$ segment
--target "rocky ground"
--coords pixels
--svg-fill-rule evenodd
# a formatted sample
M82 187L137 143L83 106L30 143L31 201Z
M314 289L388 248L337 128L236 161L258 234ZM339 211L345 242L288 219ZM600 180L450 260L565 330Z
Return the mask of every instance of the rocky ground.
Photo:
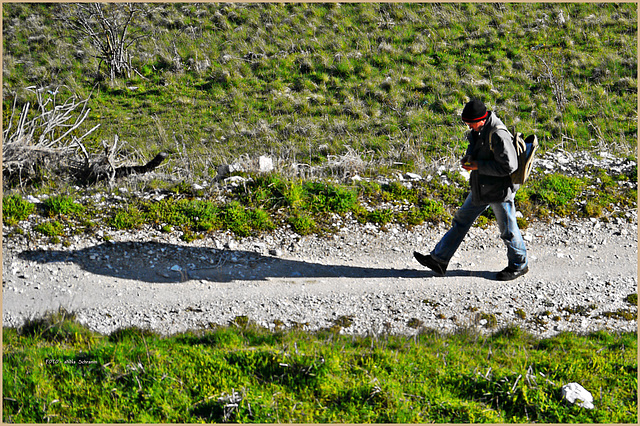
M149 229L133 232L104 231L111 239L106 243L101 235L75 239L70 246L33 244L17 235L3 237L3 326L20 326L24 321L61 308L74 313L80 322L99 332L109 333L119 328L136 326L167 334L249 320L269 328L300 327L309 330L339 326L342 333L372 334L391 333L413 334L426 327L446 333L468 326L487 332L513 323L539 336L548 336L564 331L637 330L637 307L630 295L637 295L637 217L635 209L616 219L550 219L532 223L523 232L529 253L530 273L512 282L497 282L494 274L506 266L506 250L494 223L485 228L474 227L451 262L446 277L437 276L413 260L414 249L427 254L447 229L445 225L424 224L409 230L394 224L383 230L372 224L363 225L349 217L336 219L340 232L327 237L302 237L285 228L259 238L238 239L223 231L186 244L176 236ZM549 168L548 159L541 159L541 166ZM556 166L573 162L554 161Z
M339 325L344 333L416 333L422 326L446 332L469 326L487 330L513 323L545 337L563 331L636 330L636 306L625 301L630 294L637 294L637 221L558 220L534 223L524 232L530 258L530 273L512 282L495 282L495 273L506 266L506 252L495 225L472 230L451 263L448 274L441 278L417 263L412 256L413 249L427 253L447 228L425 224L410 231L395 227L385 230L346 219L340 232L328 238L303 237L284 229L261 239L249 238L238 241L226 232L187 244L174 237L152 231L112 234L112 241L85 240L68 247L27 247L5 240L3 252L3 318L5 326L19 326L26 320L62 308L75 313L79 321L105 334L122 327L137 326L167 334L223 324L245 317L269 328L298 326L311 330Z

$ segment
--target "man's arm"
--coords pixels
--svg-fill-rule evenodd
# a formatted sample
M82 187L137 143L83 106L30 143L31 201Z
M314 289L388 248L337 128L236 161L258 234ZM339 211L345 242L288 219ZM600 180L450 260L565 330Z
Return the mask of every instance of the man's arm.
M464 155L461 160L461 165L463 169L468 170L477 170L477 162L473 160L472 153L474 149L475 142L470 131L467 135L468 142L468 146Z

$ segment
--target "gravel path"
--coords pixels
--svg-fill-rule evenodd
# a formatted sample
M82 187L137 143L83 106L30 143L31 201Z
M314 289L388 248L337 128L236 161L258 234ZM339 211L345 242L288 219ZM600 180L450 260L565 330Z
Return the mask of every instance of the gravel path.
M386 230L344 218L338 234L327 237L302 237L283 229L262 238L233 239L229 233L220 233L186 244L177 237L148 230L133 234L112 232L110 242L77 239L71 246L31 246L17 237L3 240L3 326L20 326L25 320L62 308L75 313L78 320L95 331L109 333L121 327L138 326L166 334L227 324L243 316L266 327L301 327L310 330L340 325L343 333L365 334L398 333L410 335L425 327L447 333L467 326L489 331L508 324L517 324L539 336L548 336L564 331L637 330L637 321L624 316L637 314L637 307L625 301L628 295L637 293L637 219L634 212L627 215L632 222L617 219L612 221L563 219L531 224L524 233L530 258L530 273L512 282L495 282L495 273L506 266L506 250L495 225L472 229L451 263L447 275L440 278L417 263L412 256L414 250L427 253L447 229L442 225L425 224L410 231L392 226Z

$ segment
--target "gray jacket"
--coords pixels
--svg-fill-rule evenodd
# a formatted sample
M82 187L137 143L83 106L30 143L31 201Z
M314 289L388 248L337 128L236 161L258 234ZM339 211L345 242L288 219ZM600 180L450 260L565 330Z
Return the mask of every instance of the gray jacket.
M496 202L512 201L519 186L512 184L510 176L518 167L517 155L512 141L513 135L507 130L499 129L493 133L492 141L487 140L492 129L499 125L504 125L500 119L490 111L487 120L480 132L471 131L468 135L469 145L466 152L474 160L478 162L478 170L472 171L470 181L471 185L472 199L476 204L486 204Z

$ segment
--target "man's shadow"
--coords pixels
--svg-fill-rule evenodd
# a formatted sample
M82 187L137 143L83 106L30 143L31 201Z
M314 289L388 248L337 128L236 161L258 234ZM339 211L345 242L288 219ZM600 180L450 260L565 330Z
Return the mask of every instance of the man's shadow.
M425 278L437 276L433 271L423 269L419 264L413 269L375 268L360 266L322 264L266 255L249 251L220 250L204 247L193 247L154 242L108 242L78 250L67 251L49 250L31 250L20 253L19 257L25 260L46 264L56 262L75 262L85 271L95 274L152 283L174 283L192 279L219 282L229 282L235 280L266 280L272 278ZM493 279L493 273L484 271L458 271L448 271L446 276L466 276Z

